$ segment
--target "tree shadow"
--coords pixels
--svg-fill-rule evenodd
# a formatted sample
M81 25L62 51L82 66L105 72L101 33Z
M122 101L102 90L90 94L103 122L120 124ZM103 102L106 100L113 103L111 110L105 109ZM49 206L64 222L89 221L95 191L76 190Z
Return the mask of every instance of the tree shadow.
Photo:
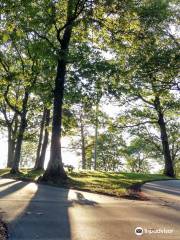
M0 184L0 187L2 187L10 184L16 182L16 180L11 180L13 181L10 181L6 183Z
M86 198L85 198L83 194L79 192L75 192L77 199L76 200L72 200L71 203L71 205L77 204L82 205L97 206L97 202L90 200L89 200Z
M80 205L97 206L96 202L86 199L81 192L75 192L75 199L69 200L68 201L69 189L65 188L60 188L49 186L43 184L39 184L24 182L18 182L11 186L6 185L6 189L2 190L0 193L0 199L6 199L8 202L7 196L12 193L15 193L22 188L24 188L22 196L18 201L11 199L11 205L13 203L14 208L19 208L20 210L18 215L12 220L8 221L9 236L9 240L33 240L37 239L42 240L68 240L72 239L71 232L70 219L68 211L69 207L75 207L75 205ZM22 202L27 201L26 207L21 209L21 203ZM9 209L3 209L5 211Z
M58 195L53 187L47 189L45 185L38 185L37 191L33 197L30 201L28 206L24 210L14 221L10 223L9 228L13 240L32 240L36 239L43 240L48 240L53 239L51 240L71 239L70 226L69 222L68 209L68 205L66 201L68 196L68 189L63 189Z
M6 188L5 189L0 191L0 199L2 199L7 196L13 193L18 191L26 185L28 183L26 183L19 181L10 181L6 183L0 185L0 187L4 187L6 186ZM13 186L12 184L13 182Z

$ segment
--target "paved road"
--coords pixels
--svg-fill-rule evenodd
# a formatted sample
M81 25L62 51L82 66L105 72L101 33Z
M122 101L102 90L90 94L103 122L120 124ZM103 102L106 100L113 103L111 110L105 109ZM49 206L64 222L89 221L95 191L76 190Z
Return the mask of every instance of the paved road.
M134 240L139 239L152 240L156 239L161 240L180 240L180 215L178 210L179 190L179 183L175 184L175 190L173 194L171 191L173 186L169 186L170 181L160 183L153 183L153 185L145 185L144 191L152 196L152 191L157 193L157 184L159 188L163 187L169 189L167 194L172 195L177 191L176 198L172 199L168 206L161 199L156 202L156 197L149 201L139 201L113 198L100 195L73 190L63 189L42 185L38 185L34 183L27 183L10 179L0 179L0 210L4 219L8 223L10 240L101 240ZM153 229L161 231L170 231L167 233L145 233L142 236L136 236L134 232L135 228L141 226L145 232L149 229ZM176 200L176 205L171 204ZM148 189L153 186L154 190Z
M152 200L156 202L158 202L162 204L166 204L168 206L177 210L177 211L180 210L180 180L171 180L167 181L156 181L144 184L143 188L142 186L142 191Z

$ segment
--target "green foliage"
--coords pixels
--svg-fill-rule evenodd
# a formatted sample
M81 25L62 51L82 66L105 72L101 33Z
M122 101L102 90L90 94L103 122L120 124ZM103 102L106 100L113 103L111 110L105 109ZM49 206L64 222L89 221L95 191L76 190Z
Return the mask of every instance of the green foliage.
M32 149L34 153L38 140L38 135L42 112L44 106L52 110L56 73L57 61L61 59L67 63L67 75L64 92L63 125L63 135L76 138L71 146L76 146L79 150L82 146L80 139L80 131L83 126L87 167L91 168L93 164L95 139L94 130L98 126L97 151L97 168L101 170L116 170L121 167L122 159L125 158L128 166L133 171L150 171L149 159L153 159L162 164L162 148L160 144L160 132L158 122L158 110L155 106L156 98L160 101L160 108L164 115L170 148L175 167L179 172L179 122L178 118L180 102L178 95L179 87L178 79L179 63L179 49L178 36L171 30L177 27L179 2L163 0L156 1L146 0L139 1L133 0L108 0L86 1L83 9L76 15L75 10L82 6L84 1L52 1L48 0L18 1L1 0L0 45L0 127L7 128L12 121L12 128L15 129L14 115L18 112L17 123L19 127L20 115L23 109L23 101L26 91L29 95L27 107L27 127L24 136L24 147L22 158L26 157L30 162ZM115 118L109 117L103 108L106 104L102 103L104 99L108 102L115 100L120 106L120 111ZM68 52L60 51L64 32L73 23L72 35ZM27 144L30 140L32 145ZM129 139L126 139L126 133Z
M122 147L124 143L124 142L121 136L114 132L110 132L108 131L98 135L97 142L97 170L112 171L117 171L122 169ZM94 155L94 139L95 138L91 137L88 142L89 147L87 149L87 160L89 168L93 167L92 166Z

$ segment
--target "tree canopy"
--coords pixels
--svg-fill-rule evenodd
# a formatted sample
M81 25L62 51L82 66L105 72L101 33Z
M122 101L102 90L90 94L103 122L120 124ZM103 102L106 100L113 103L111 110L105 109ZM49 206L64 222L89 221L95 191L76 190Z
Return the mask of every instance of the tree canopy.
M50 159L41 181L53 181L66 180L67 176L63 166L62 143L64 136L71 140L68 147L81 155L80 166L84 169L89 169L109 171L118 171L149 172L153 161L164 167L164 174L173 177L179 172L180 159L179 144L179 119L180 103L179 92L180 88L179 77L179 42L178 25L179 17L178 13L179 5L178 1L120 0L83 0L53 1L49 0L27 1L5 1L1 0L0 43L0 130L7 134L8 151L7 156L7 164L13 174L19 172L20 166L33 166L37 169L43 169L49 142L50 148ZM110 105L112 110L108 112L107 105ZM118 110L113 114L114 109Z

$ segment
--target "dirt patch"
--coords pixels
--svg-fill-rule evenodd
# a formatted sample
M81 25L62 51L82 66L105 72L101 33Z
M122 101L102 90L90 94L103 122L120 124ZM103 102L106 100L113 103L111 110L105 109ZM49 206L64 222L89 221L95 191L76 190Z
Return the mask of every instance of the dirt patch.
M150 199L144 194L140 191L138 191L128 190L128 194L124 196L121 197L123 198L131 200L134 200L147 201Z
M0 219L0 240L7 240L8 238L8 233L6 224Z
M141 190L142 183L138 183L133 185L127 190L128 194L124 196L124 198L133 200L148 201L149 199Z

